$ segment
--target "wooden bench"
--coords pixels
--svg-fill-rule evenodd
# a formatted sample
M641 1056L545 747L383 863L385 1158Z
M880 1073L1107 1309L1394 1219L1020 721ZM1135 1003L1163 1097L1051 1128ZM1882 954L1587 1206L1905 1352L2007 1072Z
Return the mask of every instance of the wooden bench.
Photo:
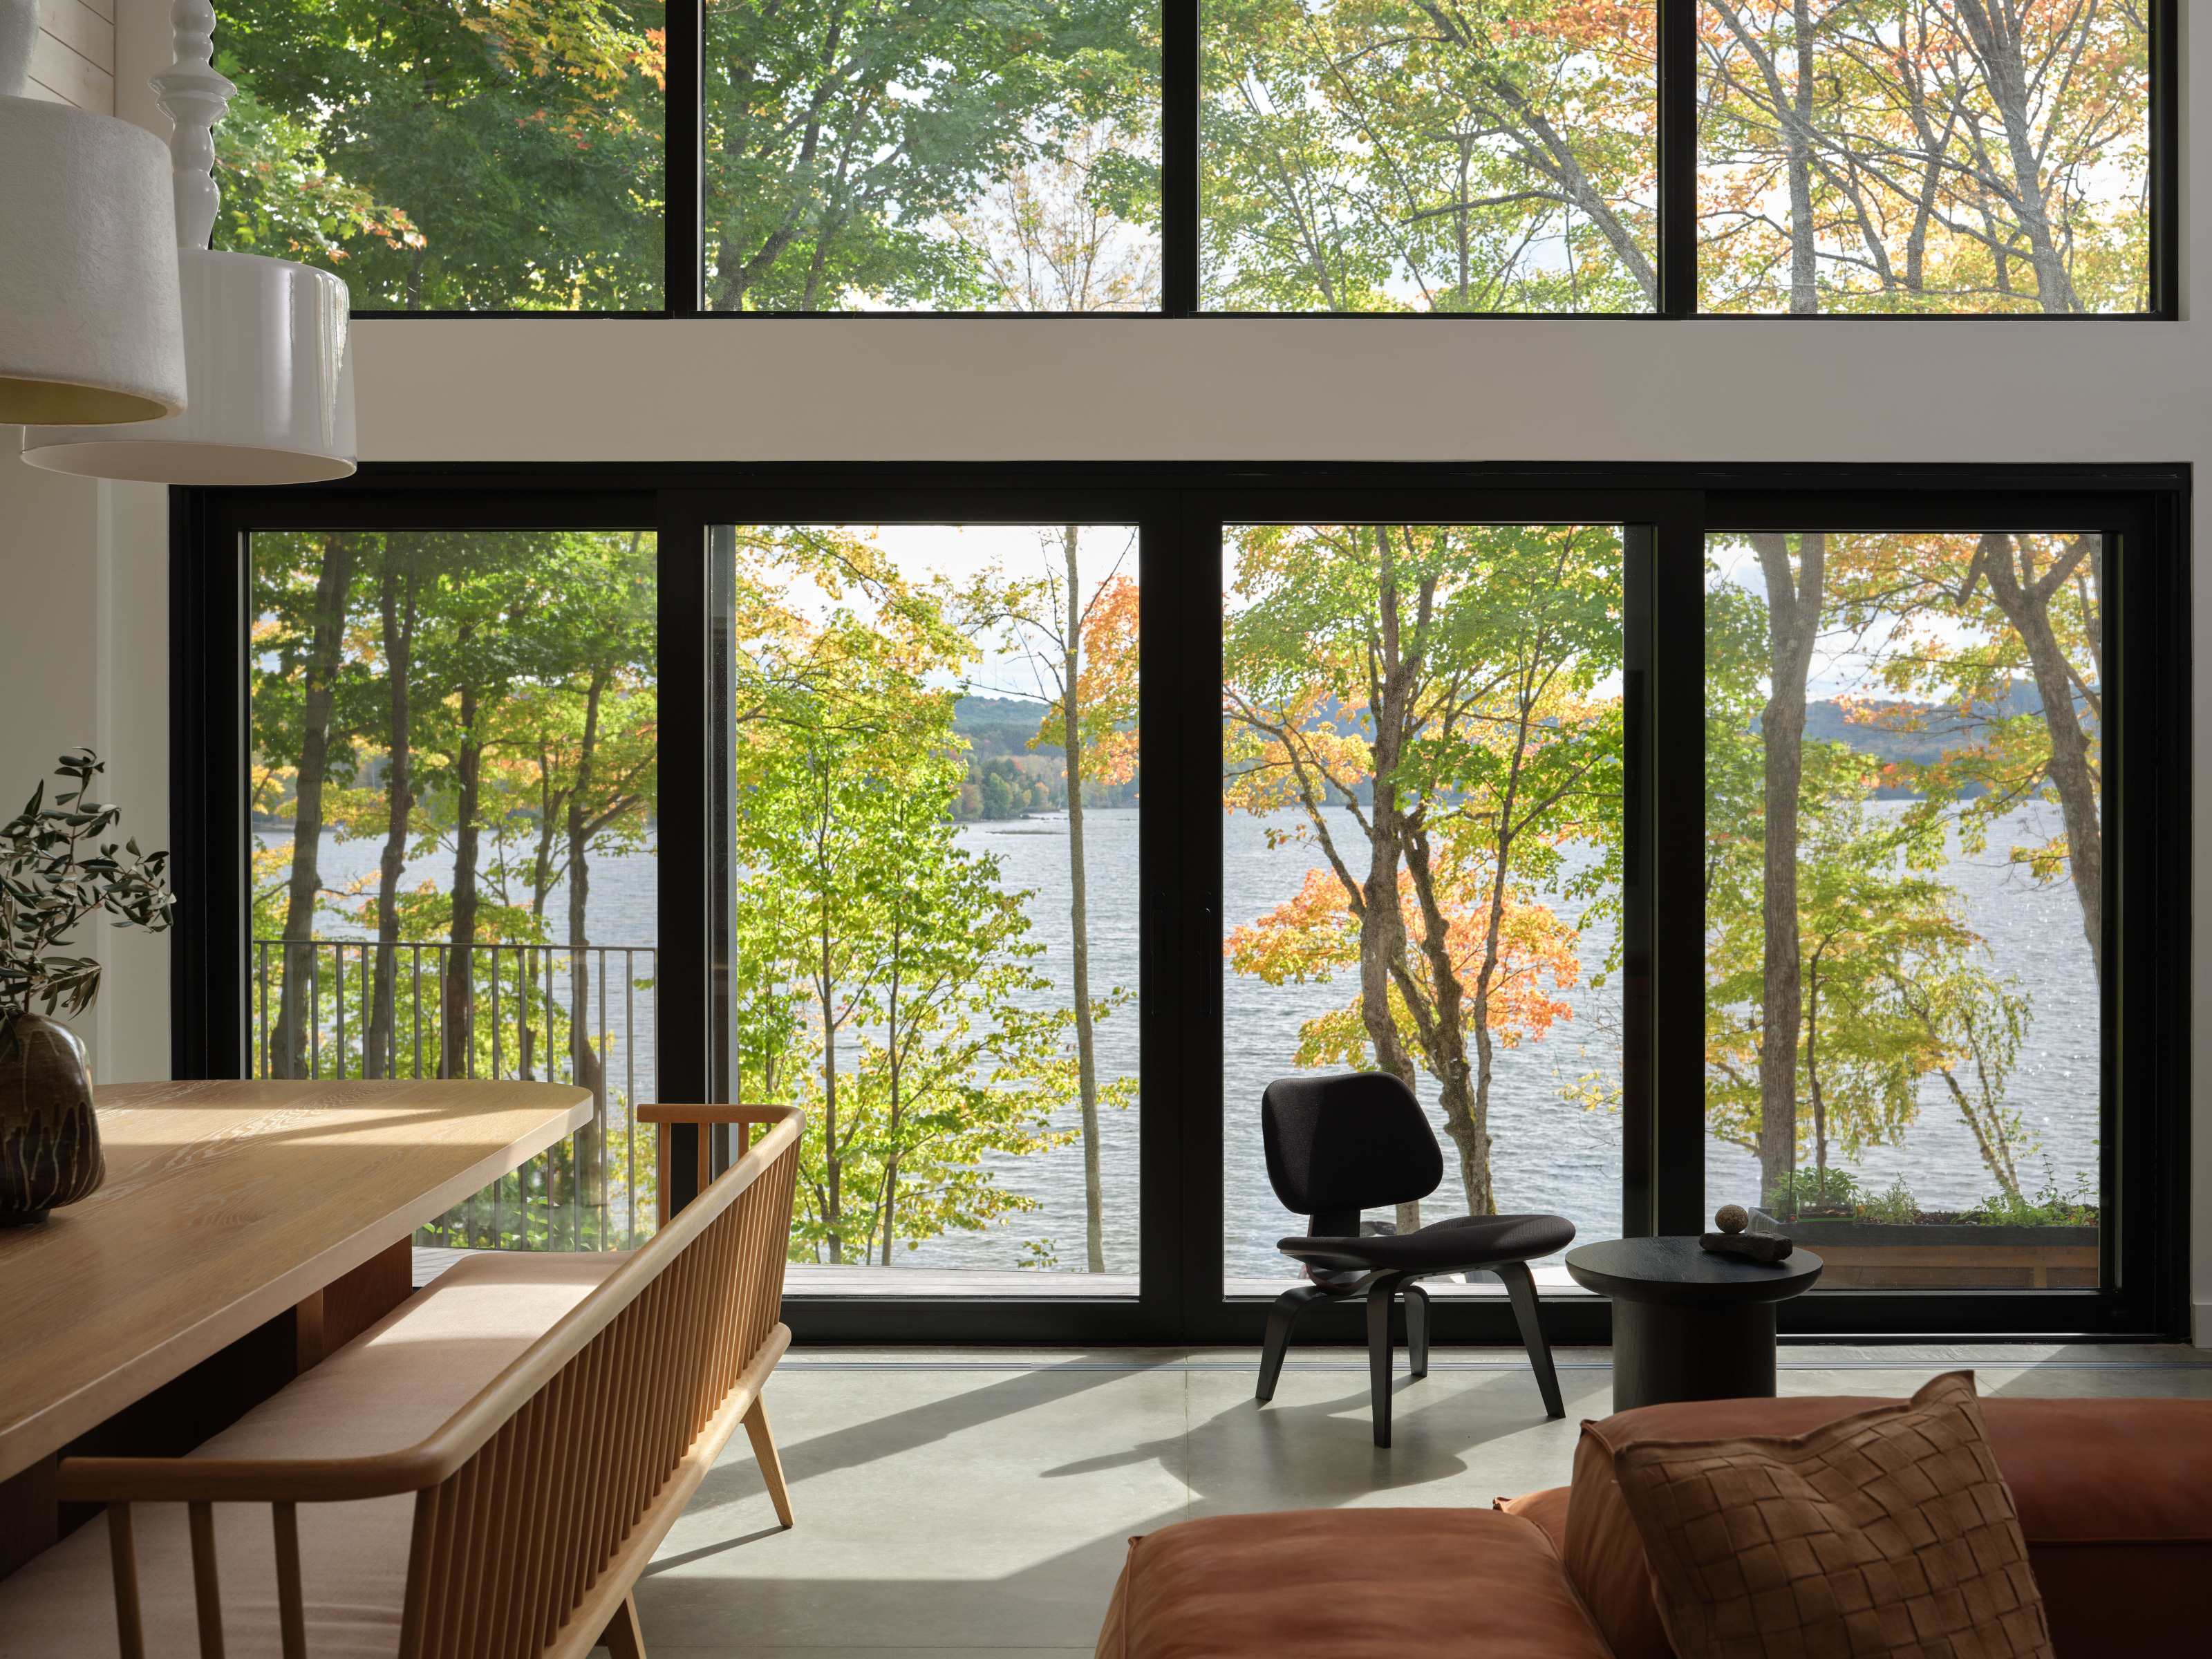
M760 1390L790 1338L778 1315L803 1115L792 1107L644 1108L643 1121L735 1123L769 1131L643 1247L624 1254L493 1253L468 1259L185 1458L64 1458L57 1476L64 1498L106 1504L106 1514L0 1581L0 1659L200 1653L202 1659L392 1659L576 1658L604 1641L617 1659L642 1659L631 1587L737 1426L744 1424L781 1522L793 1520Z

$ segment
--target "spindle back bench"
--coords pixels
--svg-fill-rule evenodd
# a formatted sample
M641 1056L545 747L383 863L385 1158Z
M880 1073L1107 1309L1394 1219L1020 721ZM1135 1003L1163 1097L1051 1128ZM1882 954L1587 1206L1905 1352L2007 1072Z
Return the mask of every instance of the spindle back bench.
M740 1158L642 1247L625 1254L490 1253L466 1258L359 1338L185 1458L64 1458L57 1476L63 1498L106 1504L106 1516L0 1581L0 1656L102 1653L110 1631L124 1659L188 1651L195 1636L202 1658L576 1659L603 1641L618 1659L642 1659L631 1587L738 1424L744 1424L781 1522L793 1520L760 1390L790 1339L779 1310L803 1114L795 1107L641 1107L640 1119L674 1125L740 1124Z

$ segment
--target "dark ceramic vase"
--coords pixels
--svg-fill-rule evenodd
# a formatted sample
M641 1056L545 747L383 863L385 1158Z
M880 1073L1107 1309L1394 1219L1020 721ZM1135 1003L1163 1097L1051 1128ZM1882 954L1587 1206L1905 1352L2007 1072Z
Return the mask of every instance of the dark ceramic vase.
M35 1014L0 1018L0 1228L43 1221L52 1208L79 1201L100 1188L106 1173L83 1047L75 1034L60 1024Z

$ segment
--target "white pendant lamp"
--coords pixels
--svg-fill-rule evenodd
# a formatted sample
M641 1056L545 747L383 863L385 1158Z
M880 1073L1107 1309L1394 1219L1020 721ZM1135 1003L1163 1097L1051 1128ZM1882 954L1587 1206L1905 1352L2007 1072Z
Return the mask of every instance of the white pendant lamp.
M152 82L161 109L174 120L174 231L181 285L189 409L180 416L136 426L33 426L23 435L23 459L47 470L109 478L198 486L295 484L346 477L356 470L347 286L337 276L288 260L208 249L220 197L214 177L212 133L236 88L210 66L214 10L206 0L178 0L172 11L178 62Z
M153 135L120 119L24 96L39 27L38 0L0 0L0 424L50 421L151 422L185 409L187 393L167 151Z

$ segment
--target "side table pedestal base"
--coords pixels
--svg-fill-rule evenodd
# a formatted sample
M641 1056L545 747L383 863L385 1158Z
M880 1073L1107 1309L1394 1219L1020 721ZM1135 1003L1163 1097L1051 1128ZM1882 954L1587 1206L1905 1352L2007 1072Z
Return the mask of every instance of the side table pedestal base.
M1616 1297L1612 1306L1613 1372L1613 1406L1615 1412L1668 1401L1774 1396L1777 1391L1775 1302L1698 1307L1638 1302Z

